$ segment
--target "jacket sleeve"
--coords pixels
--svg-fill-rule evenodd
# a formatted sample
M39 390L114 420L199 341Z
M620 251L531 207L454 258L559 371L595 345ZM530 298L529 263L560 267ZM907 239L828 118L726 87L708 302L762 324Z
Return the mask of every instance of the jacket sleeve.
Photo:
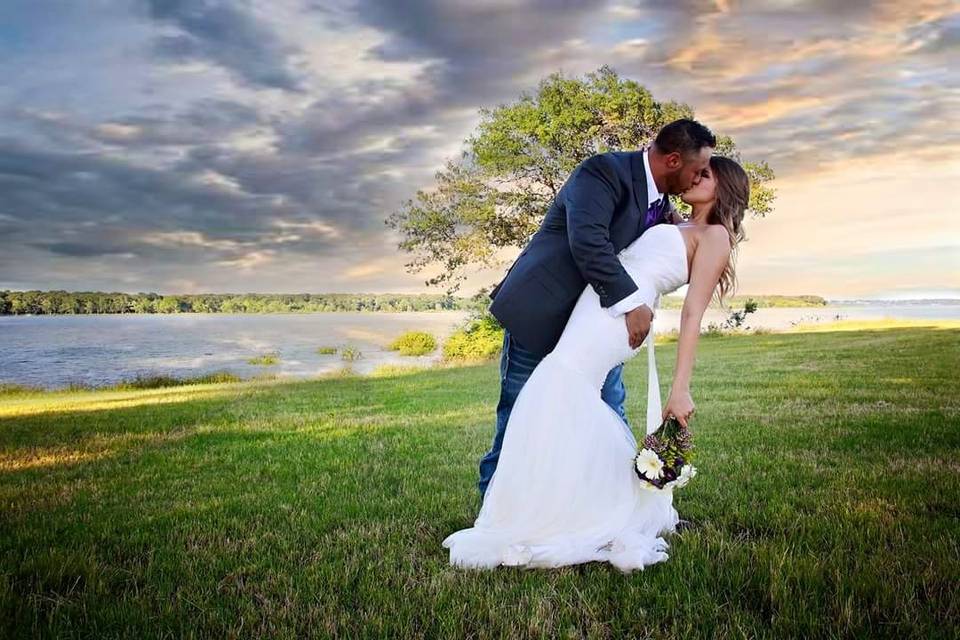
M645 305L651 310L651 318L655 315L654 306L654 302L656 298L656 292L652 286L639 289L606 309L609 314L613 317L618 317L640 306Z
M607 308L635 292L638 288L617 257L610 239L609 227L615 207L624 194L624 189L614 169L601 153L583 161L574 171L562 191L563 203L565 207L568 241L575 263L586 281L593 287L600 299L601 306Z

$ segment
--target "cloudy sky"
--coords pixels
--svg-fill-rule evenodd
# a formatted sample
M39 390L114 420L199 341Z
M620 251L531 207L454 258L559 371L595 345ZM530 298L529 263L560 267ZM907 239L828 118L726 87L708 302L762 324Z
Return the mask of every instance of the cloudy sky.
M501 0L83 0L5 0L0 15L0 288L190 292L423 292L424 275L409 275L384 218L432 179L479 122L478 108L514 101L552 71L579 77L605 64L648 87L658 99L686 101L713 130L733 136L747 159L766 159L778 174L776 210L765 220L749 220L738 266L739 293L819 294L828 297L960 297L960 73L957 68L960 15L956 2L825 0L751 2L680 0L634 2ZM500 270L475 274L462 293L496 282Z

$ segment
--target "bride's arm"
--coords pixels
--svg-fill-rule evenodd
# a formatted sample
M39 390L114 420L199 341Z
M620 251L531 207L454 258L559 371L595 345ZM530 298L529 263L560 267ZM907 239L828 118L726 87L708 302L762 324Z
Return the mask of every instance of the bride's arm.
M682 309L676 366L669 398L663 410L663 417L674 414L684 426L694 406L690 392L690 384L703 315L729 258L731 250L728 233L722 225L712 225L706 229L694 255L689 286Z

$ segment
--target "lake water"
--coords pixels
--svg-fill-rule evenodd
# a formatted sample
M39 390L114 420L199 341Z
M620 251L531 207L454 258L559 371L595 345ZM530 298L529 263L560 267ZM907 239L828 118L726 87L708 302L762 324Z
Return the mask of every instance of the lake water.
M465 312L270 314L153 314L49 316L0 316L0 383L16 383L55 389L74 383L102 386L142 375L167 375L189 377L217 371L228 371L244 378L271 372L282 377L311 377L345 367L340 354L318 355L317 347L353 345L363 355L350 366L359 373L368 373L381 364L428 364L439 358L439 350L430 356L410 357L386 350L388 343L407 330L429 331L441 342L469 315ZM797 322L827 322L839 319L960 319L960 304L904 304L883 303L800 308L764 308L746 316L745 326L787 330ZM653 327L656 333L679 329L680 311L658 309ZM273 350L281 353L279 365L265 366L247 364L247 359ZM727 313L711 309L705 315L702 326L727 319Z
M443 312L269 314L143 314L35 316L0 316L0 381L54 389L76 383L100 386L143 375L157 374L190 377L216 371L228 371L245 378L266 372L284 377L310 377L342 368L347 364L339 354L321 355L315 351L321 346L352 346L360 350L362 356L350 364L355 372L368 373L381 363L428 364L440 355L416 357L402 356L385 348L396 337L409 330L427 331L442 341L468 316L468 312L447 311ZM247 364L247 359L272 351L280 352L280 364L267 366Z

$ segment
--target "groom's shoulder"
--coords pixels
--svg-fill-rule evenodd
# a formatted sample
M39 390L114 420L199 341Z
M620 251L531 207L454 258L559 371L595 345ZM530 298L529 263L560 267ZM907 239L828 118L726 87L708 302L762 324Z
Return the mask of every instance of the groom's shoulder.
M612 165L619 168L620 167L629 166L630 158L632 152L626 151L607 151L592 155L585 162L589 161L597 163Z
M627 150L612 150L610 151L604 152L596 155L602 155L613 161L622 162L627 162L634 152Z
M578 165L577 170L584 169L590 172L599 173L610 179L618 178L620 182L629 182L630 168L630 152L620 151L606 151L589 156Z
M588 163L628 164L634 152L621 150L608 150L610 151L599 152L586 157L581 162L581 164Z

